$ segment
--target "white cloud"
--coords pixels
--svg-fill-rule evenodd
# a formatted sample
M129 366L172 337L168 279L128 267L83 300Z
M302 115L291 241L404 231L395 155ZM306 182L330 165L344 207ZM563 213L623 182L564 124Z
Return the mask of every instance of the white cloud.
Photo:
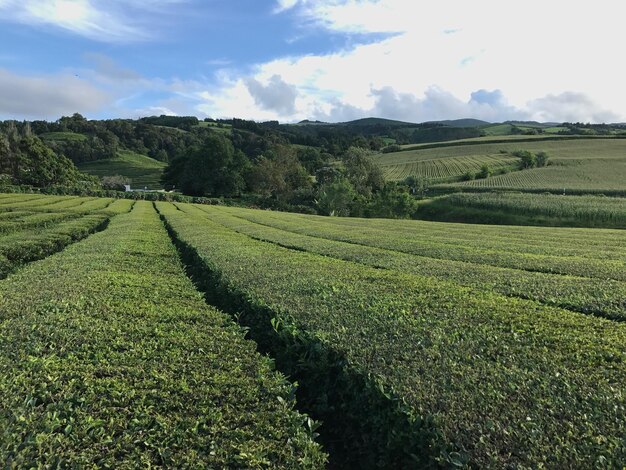
M272 111L272 118L287 120L325 117L330 120L341 120L348 116L376 115L414 120L474 117L490 120L537 118L556 121L626 119L626 96L622 91L622 66L611 51L612 46L626 42L626 31L621 25L621 16L611 11L611 1L600 0L596 8L561 0L546 2L530 0L523 5L495 0L468 2L464 0L443 0L426 4L412 0L279 0L276 5L279 12L290 11L306 24L348 34L389 32L395 35L370 44L363 44L330 54L282 58L256 65L252 74L226 71L218 86L207 89L205 96L212 97L201 107L208 114L268 119L268 108L251 98L245 84L252 79L266 84L274 75L298 91L293 108ZM483 90L497 90L496 94L486 95Z
M165 14L169 6L185 2L185 0L108 0L104 1L94 0L0 0L0 19L35 26L51 26L92 39L105 42L123 42L149 39L150 35L148 28L141 26L141 18L153 14Z
M528 107L532 120L548 122L560 122L564 121L571 122L615 122L619 120L620 116L614 112L607 109L604 109L592 100L586 95L581 93L566 92L556 95L548 95L544 97L530 101Z

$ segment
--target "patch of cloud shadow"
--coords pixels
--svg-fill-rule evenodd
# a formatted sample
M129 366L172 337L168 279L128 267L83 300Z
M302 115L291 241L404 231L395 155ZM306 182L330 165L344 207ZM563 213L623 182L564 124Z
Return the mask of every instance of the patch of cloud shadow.
M34 77L19 75L5 69L0 69L0 116L15 119L56 119L62 115L68 115L77 112L84 114L101 109L109 100L108 94L87 81L69 74L51 75Z
M298 95L297 88L283 81L280 75L273 75L266 86L254 78L246 78L244 82L250 94L257 105L264 109L287 115L291 115L295 113L295 101Z
M87 53L83 55L87 61L93 64L96 73L103 77L114 80L131 81L143 79L141 75L133 70L124 68L120 66L111 58L103 54L97 53Z

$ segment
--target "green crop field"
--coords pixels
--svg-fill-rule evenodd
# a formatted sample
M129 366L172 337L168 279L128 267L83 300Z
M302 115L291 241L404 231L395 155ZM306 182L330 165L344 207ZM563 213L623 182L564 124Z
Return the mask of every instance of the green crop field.
M396 164L380 164L384 175L387 180L402 180L412 175L419 175L427 177L430 181L434 183L442 181L462 175L468 172L476 173L480 171L481 167L486 164L493 170L508 168L513 168L519 159L508 155L497 154L493 155L475 155L464 157L459 157L441 158L429 160L418 160L411 162Z
M474 188L521 190L548 191L567 194L592 193L600 193L626 195L626 153L623 159L606 158L608 159L594 158L587 160L565 160L557 161L551 166L514 172L502 175L498 175L485 179L468 181L454 184L453 187L465 189L476 189Z
M524 225L550 225L613 228L626 228L626 198L584 195L583 196L548 194L539 194L524 192L495 192L466 193L455 193L425 201L420 206L420 219L455 221Z
M622 468L626 461L626 231L617 229L480 225L423 221L323 217L219 206L58 196L1 194L0 203L0 460L9 468L325 468L369 468ZM583 220L625 221L624 205L619 198L528 195L461 194L448 196L452 204L483 210L551 211Z
M139 189L146 187L149 189L161 189L162 185L160 181L161 176L166 166L166 163L158 161L146 156L129 151L120 151L117 158L83 163L77 165L81 171L100 177L107 176L121 175L130 178L132 188Z
M473 191L496 189L562 192L573 194L596 193L604 193L614 195L626 195L626 139L578 138L567 140L549 140L517 142L482 143L477 145L449 145L432 148L416 149L378 155L372 158L381 166L386 177L391 180L402 179L410 175L422 175L432 179L432 184L445 183L439 188ZM460 176L466 171L476 171L483 164L488 164L495 173L500 168L516 166L515 160L510 153L521 149L535 152L546 151L550 156L550 165L546 167L494 175L488 178L454 183L446 183L433 168L448 168L447 177Z

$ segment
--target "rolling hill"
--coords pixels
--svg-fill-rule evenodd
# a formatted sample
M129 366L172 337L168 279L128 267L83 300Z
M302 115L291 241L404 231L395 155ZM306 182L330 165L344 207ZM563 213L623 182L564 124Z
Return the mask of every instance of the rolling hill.
M80 170L87 173L98 177L120 175L130 178L132 188L162 189L162 185L160 179L166 164L153 159L144 155L138 154L131 151L120 151L117 158L81 163L77 165Z

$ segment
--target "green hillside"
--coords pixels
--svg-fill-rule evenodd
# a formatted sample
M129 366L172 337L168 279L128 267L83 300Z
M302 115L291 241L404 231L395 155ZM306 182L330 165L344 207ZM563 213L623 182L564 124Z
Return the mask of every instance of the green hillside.
M80 170L99 177L107 176L120 175L130 178L131 182L131 187L142 189L146 187L149 189L162 189L162 185L160 179L166 163L157 161L149 157L129 151L120 151L117 158L83 163L77 165Z

